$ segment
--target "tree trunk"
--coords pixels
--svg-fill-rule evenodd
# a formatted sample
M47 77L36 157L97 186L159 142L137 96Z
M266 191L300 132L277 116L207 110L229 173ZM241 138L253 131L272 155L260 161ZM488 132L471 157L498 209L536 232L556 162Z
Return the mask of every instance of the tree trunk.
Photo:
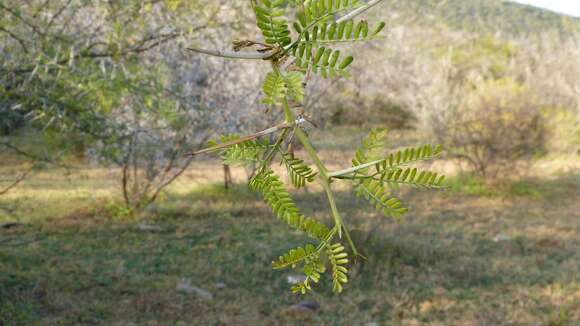
M229 189L229 188L232 183L232 178L230 168L230 167L231 166L223 164L224 172L224 185L225 189Z

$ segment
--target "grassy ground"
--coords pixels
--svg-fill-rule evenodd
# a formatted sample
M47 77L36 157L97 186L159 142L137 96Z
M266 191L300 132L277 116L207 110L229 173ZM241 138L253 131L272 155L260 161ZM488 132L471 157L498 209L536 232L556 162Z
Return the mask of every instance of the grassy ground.
M17 220L21 225L0 229L0 325L320 325L576 325L580 324L580 173L573 169L540 169L551 172L492 187L476 177L459 175L449 180L450 189L441 192L405 191L401 194L411 209L407 217L397 223L380 216L355 199L345 188L338 187L339 204L354 231L355 238L370 260L355 267L351 280L344 294L335 297L326 285L303 297L291 295L287 278L292 272L271 270L269 264L274 257L305 240L273 218L267 207L241 184L226 192L207 172L215 162L204 162L178 182L158 203L137 220L116 214L115 205L117 179L114 171L85 167L66 174L61 170L45 171L0 199L0 223ZM315 187L294 194L307 215L325 220L324 195ZM327 159L347 156L351 150L349 145L325 143ZM213 298L178 291L177 285L184 282L211 292ZM316 301L321 309L312 313L292 307L301 300ZM244 178L243 171L235 170L235 177L241 182ZM0 173L4 177L14 173L6 166Z

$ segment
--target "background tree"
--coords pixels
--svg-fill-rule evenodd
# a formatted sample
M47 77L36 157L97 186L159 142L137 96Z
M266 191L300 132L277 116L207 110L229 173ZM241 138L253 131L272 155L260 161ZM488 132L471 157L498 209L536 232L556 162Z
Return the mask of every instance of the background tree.
M239 72L231 67L200 61L185 54L182 47L184 40L209 42L235 30L243 33L245 21L238 15L241 5L223 1L172 1L132 1L124 2L74 1L4 1L0 3L0 43L3 59L0 64L0 115L2 119L0 130L8 143L19 130L39 130L42 137L60 134L62 148L67 147L69 152L88 154L93 161L119 166L122 172L121 184L125 205L132 209L139 209L156 199L159 193L188 167L192 160L184 158L185 151L198 147L218 132L234 132L247 127L249 112L246 107L256 99L250 95L244 100L237 100L242 109L232 110L233 103L231 99L254 85L239 79Z

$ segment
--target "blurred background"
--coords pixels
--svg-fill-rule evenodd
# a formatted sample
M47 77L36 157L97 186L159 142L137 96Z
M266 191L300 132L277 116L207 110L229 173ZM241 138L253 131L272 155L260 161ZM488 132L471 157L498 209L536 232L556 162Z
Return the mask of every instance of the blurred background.
M312 79L308 86L304 113L313 123L307 130L325 161L335 169L347 167L360 141L372 127L388 127L390 150L426 144L442 144L446 153L429 167L448 176L445 190L434 192L412 189L397 190L411 210L401 221L388 220L355 199L346 186L337 185L339 204L368 260L356 265L345 294L336 297L325 287L303 297L292 295L288 289L300 273L272 271L271 260L303 240L276 220L258 197L245 188L255 169L223 166L217 156L184 157L224 134L249 134L281 122L282 112L261 105L261 82L269 68L259 61L232 61L187 52L187 46L229 50L233 40L256 40L257 31L249 0L130 0L108 1L54 0L0 0L0 325L284 325L288 324L369 325L579 325L580 321L580 19L572 1L553 1L557 12L520 3L494 0L385 0L366 15L370 21L386 21L385 37L367 44L345 45L343 50L357 55L349 79ZM314 186L293 193L307 215L330 221L320 187Z

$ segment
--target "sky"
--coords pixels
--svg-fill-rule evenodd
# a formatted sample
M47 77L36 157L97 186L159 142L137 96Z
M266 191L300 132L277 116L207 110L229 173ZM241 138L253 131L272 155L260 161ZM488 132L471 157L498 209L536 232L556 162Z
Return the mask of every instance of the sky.
M527 4L552 10L558 12L578 17L580 17L580 0L513 0L511 1Z

